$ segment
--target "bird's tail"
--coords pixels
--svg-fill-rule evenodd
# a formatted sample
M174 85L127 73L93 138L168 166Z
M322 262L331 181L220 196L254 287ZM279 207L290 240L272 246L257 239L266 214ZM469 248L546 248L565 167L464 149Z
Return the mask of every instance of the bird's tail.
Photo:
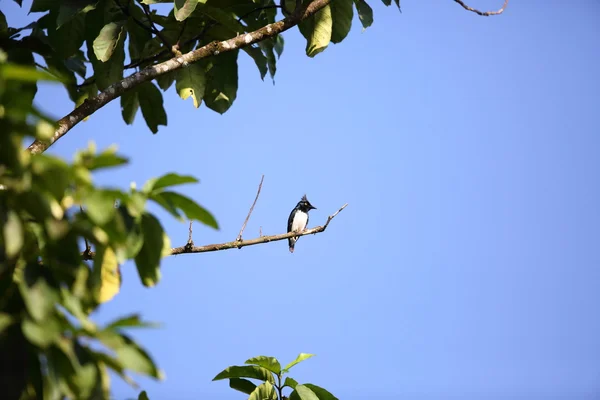
M294 252L294 248L296 240L295 238L289 238L288 241L289 245L289 249L290 253L292 253Z

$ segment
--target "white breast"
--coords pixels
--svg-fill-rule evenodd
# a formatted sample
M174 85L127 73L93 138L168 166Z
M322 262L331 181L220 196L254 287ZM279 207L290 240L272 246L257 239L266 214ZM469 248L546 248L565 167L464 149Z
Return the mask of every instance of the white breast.
M292 222L292 231L294 231L298 232L302 231L306 228L308 219L308 214L304 212L300 211L298 211L297 213L296 211L294 218Z

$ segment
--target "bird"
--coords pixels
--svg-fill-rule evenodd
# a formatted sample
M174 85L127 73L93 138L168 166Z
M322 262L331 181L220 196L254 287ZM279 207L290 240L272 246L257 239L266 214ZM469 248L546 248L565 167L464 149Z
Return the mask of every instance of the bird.
M290 214L288 220L287 232L301 232L305 230L308 225L309 218L308 213L311 209L316 209L308 200L305 194L297 204ZM292 237L288 239L289 247L289 251L293 254L295 244L299 237Z

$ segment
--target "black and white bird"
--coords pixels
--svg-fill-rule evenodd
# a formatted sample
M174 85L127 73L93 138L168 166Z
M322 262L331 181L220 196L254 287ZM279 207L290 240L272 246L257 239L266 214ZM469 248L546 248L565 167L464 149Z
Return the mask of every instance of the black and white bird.
M308 213L311 209L316 209L307 199L306 195L304 195L291 212L288 219L288 223L287 232L301 232L305 230L308 225L309 218ZM289 248L290 252L293 253L295 244L299 237L288 238Z

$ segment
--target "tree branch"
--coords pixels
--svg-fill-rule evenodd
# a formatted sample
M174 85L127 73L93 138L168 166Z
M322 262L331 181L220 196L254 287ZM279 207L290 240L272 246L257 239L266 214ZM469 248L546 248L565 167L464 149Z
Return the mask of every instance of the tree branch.
M195 246L191 248L184 246L173 248L171 250L171 255L199 253L218 251L249 246L271 242L283 240L293 237L297 237L324 232L332 219L348 205L348 203L346 203L333 214L329 216L326 222L323 226L319 226L300 232L290 232L283 234L266 236L262 236L254 239L238 241L236 240L230 242L200 246Z
M238 241L242 241L242 235L245 228L258 199L261 191L264 178L264 173L261 178L261 179L255 199L244 222L238 235L236 239Z
M475 13L481 16L487 16L498 15L502 13L503 13L507 6L509 0L505 0L503 6L497 11L489 11L483 12L473 8L465 4L463 1L459 0L454 0L456 3L460 4L463 8L467 10Z
M333 0L314 0L299 12L249 33L243 33L227 40L221 41L214 41L180 56L172 58L164 62L147 67L111 85L94 97L87 99L78 107L57 122L58 127L50 140L44 141L37 139L28 147L28 151L33 154L42 153L84 119L113 100L119 97L127 91L144 82L150 81L161 75L180 69L207 57L249 46L253 44L275 36L295 26L304 19L308 18L329 4Z

